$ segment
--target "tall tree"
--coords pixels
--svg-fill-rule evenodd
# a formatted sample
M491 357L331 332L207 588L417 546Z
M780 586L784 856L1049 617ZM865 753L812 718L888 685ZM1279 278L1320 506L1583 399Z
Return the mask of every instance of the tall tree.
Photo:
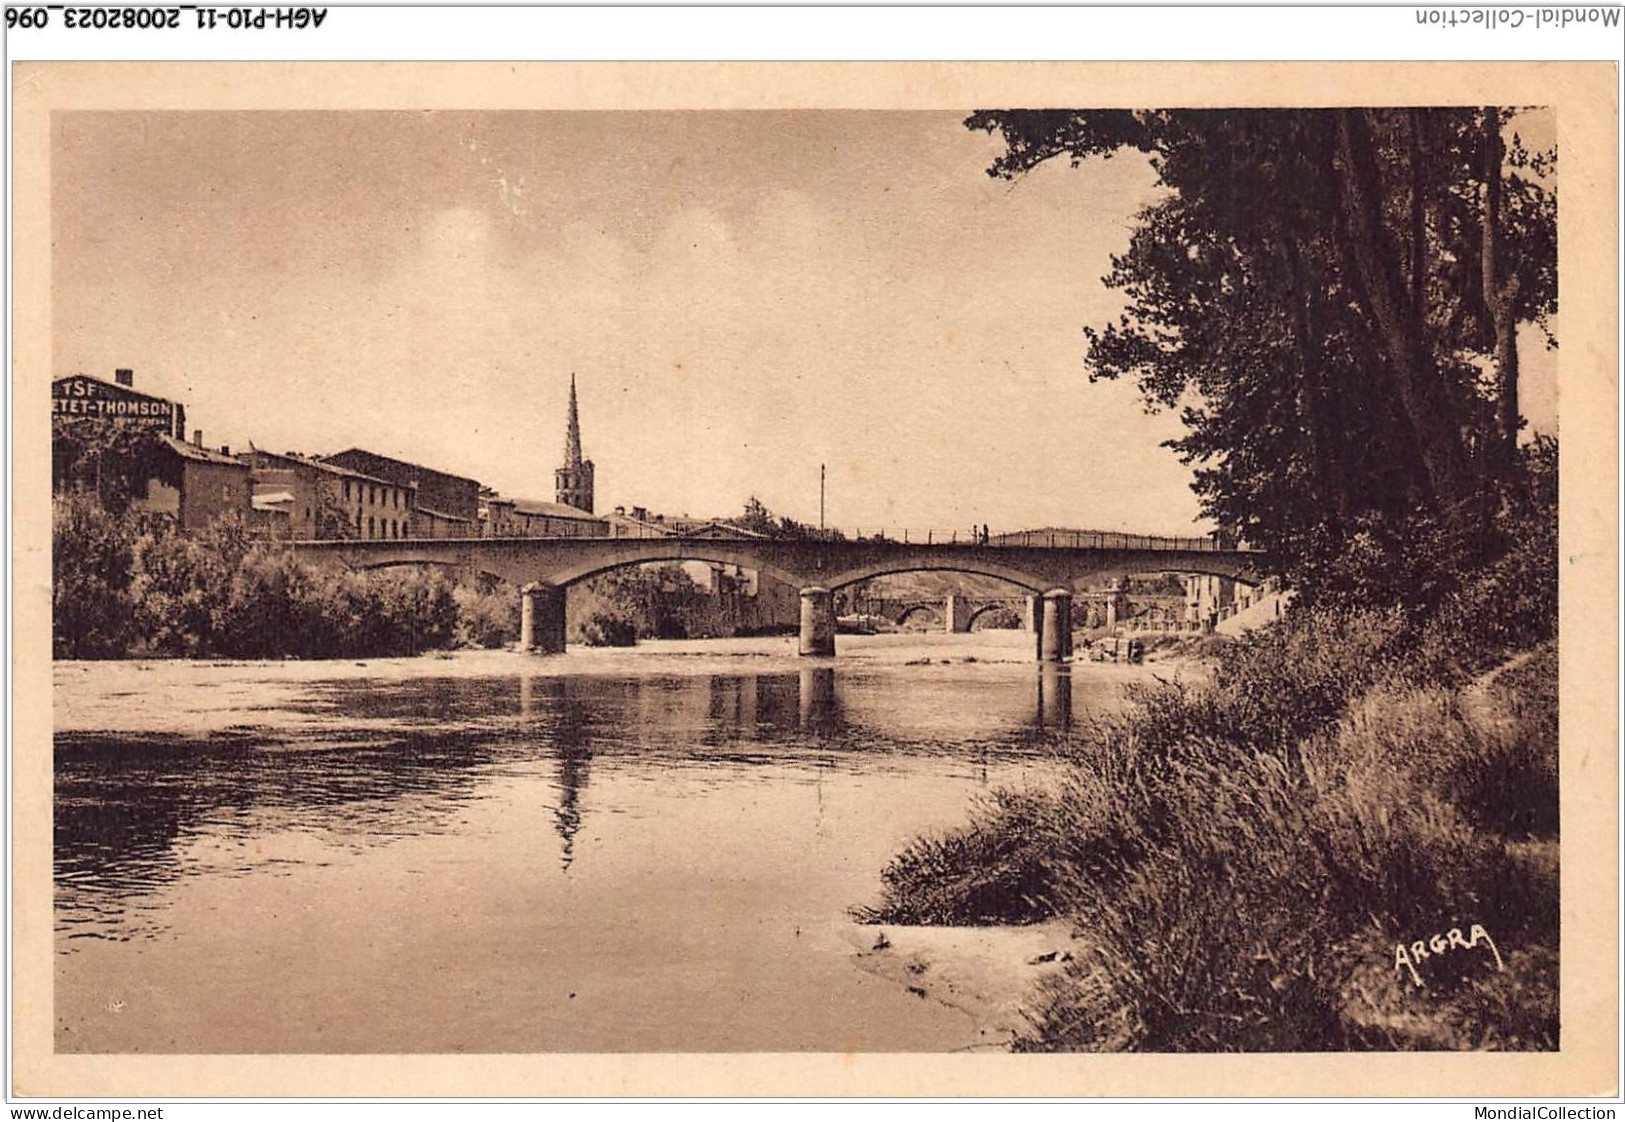
M982 111L967 119L969 128L1000 132L1007 148L988 171L1011 179L1056 156L1077 163L1129 151L1146 152L1168 194L1141 212L1127 252L1115 257L1106 284L1125 293L1126 312L1115 324L1086 328L1090 378L1134 377L1151 405L1181 409L1187 433L1171 443L1196 470L1205 512L1290 559L1338 548L1349 526L1375 514L1402 517L1420 507L1448 521L1469 521L1486 470L1507 470L1508 456L1486 454L1516 441L1516 323L1543 319L1555 309L1555 201L1539 184L1552 157L1530 157L1517 142L1503 159L1504 110L1291 110L1287 111ZM1497 374L1487 389L1480 385L1485 359ZM1508 243L1522 247L1518 260L1505 259Z

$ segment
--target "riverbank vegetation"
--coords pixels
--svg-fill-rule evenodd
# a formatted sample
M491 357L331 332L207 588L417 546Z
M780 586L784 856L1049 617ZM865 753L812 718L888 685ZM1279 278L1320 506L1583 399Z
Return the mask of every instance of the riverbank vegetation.
M1007 150L990 172L1013 178L1056 156L1077 163L1135 151L1150 156L1166 194L1146 211L1105 283L1126 295L1122 319L1088 334L1091 378L1135 378L1149 406L1180 409L1186 433L1171 445L1194 469L1204 513L1257 547L1298 596L1284 619L1228 646L1204 681L1139 690L1125 714L1076 734L1056 786L993 796L960 829L915 841L883 871L884 897L866 918L893 923L1019 923L1065 916L1078 932L1074 960L1037 998L1020 1048L1175 1051L1479 1048L1554 1049L1558 1038L1557 446L1528 438L1519 411L1519 326L1544 334L1556 310L1554 153L1527 151L1508 110L978 112L967 124L1003 136Z
M55 498L53 512L53 650L57 658L186 657L326 658L396 656L449 648L499 648L519 639L518 591L488 577L450 577L436 570L342 571L306 562L277 541L251 535L240 521L227 518L197 532L182 532L166 517L141 513L118 501L119 488L67 490ZM641 638L710 638L764 630L761 604L736 589L723 595L700 586L679 564L616 569L579 583L571 597L572 640L591 646L632 646Z
M181 533L167 518L109 511L94 495L70 493L56 498L53 513L53 653L58 658L183 657L383 657L458 646L500 646L517 636L517 599L471 584L456 584L435 571L348 572L308 564L277 543L252 538L240 522L225 519L196 534Z
M225 518L198 532L182 532L166 517L143 514L88 488L58 494L53 509L53 650L57 658L188 657L319 658L388 657L449 648L499 648L519 638L518 591L488 577L450 577L434 569L338 570L306 562L277 541L251 535L240 521ZM679 564L616 569L581 582L571 593L572 640L595 646L632 646L641 638L709 638L763 630L760 605L736 590L723 596L700 586Z
M916 840L883 871L884 899L865 918L888 923L987 924L1069 918L1079 934L1075 960L1038 998L1025 1048L1182 1051L1472 1047L1555 1048L1557 1039L1558 820L1555 508L1526 509L1495 562L1459 580L1426 611L1327 602L1309 606L1231 645L1206 681L1140 688L1123 715L1083 730L1069 746L1064 778L1054 788L1001 792L977 808L964 828ZM1396 949L1477 924L1499 949L1448 947L1415 965L1423 985L1396 961Z

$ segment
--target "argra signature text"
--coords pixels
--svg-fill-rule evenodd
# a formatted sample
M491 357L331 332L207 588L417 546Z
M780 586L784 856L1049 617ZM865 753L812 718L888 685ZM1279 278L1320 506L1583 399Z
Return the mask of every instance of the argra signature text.
M1471 925L1465 937L1459 927L1452 928L1446 933L1410 943L1397 943L1395 953L1395 969L1407 969L1416 987L1425 985L1416 968L1417 964L1430 958L1460 951L1469 951L1486 944L1494 957L1498 971L1505 971L1504 963L1493 940L1484 927L1476 923Z

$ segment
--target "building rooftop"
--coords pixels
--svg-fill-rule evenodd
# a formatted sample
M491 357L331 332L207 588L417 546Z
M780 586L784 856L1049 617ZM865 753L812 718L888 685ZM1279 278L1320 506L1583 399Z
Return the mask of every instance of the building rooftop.
M219 451L209 449L183 441L163 433L158 440L183 458L197 462L203 462L247 468L246 464L236 456Z
M325 461L339 461L345 457L368 458L442 480L479 487L477 480L405 460L357 447L352 447L322 458Z
M333 475L388 487L403 487L400 483L368 475L358 471L327 463L320 459L291 452L277 453L252 447L245 455L284 461L294 466L310 467Z
M668 525L679 535L688 537L745 539L749 540L766 539L767 535L744 528L729 520L717 518L700 520L683 518L671 521Z
M417 513L454 522L471 523L473 520L461 515L450 513L425 506L420 503L415 505L414 509Z
M122 394L126 394L168 401L172 400L146 390L136 389L132 380L129 384L82 372L73 373L53 378L53 385L80 379L98 383Z
M746 540L767 539L767 535L745 528L728 518L697 518L686 516L668 517L662 514L655 514L642 507L616 507L613 513L604 517L616 526L630 526L649 531L650 535Z
M516 513L528 515L597 522L606 521L602 516L595 515L571 506L554 502L518 498L514 499L500 499L496 501L511 503Z

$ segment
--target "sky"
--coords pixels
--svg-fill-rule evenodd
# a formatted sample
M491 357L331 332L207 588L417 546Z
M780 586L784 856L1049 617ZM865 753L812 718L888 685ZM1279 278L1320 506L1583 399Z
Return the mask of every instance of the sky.
M848 529L1069 526L1171 534L1203 532L1187 469L1161 443L1179 433L1176 417L1147 413L1133 384L1087 382L1082 327L1116 318L1123 300L1099 281L1127 243L1135 211L1159 197L1151 167L1134 154L1072 168L1053 161L1012 184L984 174L1002 142L963 127L964 112L221 112L57 113L53 139L53 376L134 368L136 388L182 401L208 444L325 454L356 446L478 479L511 496L552 499L571 374L577 379L585 454L596 462L597 510L636 505L673 515L733 515L755 494L774 512L817 522L820 464L828 465L826 523ZM1544 408L1538 385L1524 395L1532 418Z

